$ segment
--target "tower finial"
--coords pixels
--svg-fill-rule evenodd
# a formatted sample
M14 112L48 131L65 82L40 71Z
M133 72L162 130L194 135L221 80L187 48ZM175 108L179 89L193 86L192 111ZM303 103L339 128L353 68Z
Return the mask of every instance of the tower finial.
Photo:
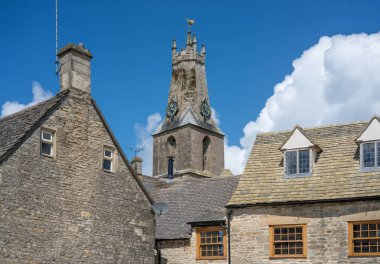
M188 25L188 32L191 32L191 28L192 26L195 22L195 20L194 19L190 19L186 18Z

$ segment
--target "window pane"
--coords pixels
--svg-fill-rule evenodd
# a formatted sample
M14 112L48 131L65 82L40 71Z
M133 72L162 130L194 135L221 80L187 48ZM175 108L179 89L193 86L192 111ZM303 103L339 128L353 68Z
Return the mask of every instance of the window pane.
M363 149L363 167L374 167L375 165L375 143L365 143L362 145Z
M286 173L289 174L296 174L297 172L297 151L287 151L286 154Z
M289 255L302 254L303 252L302 229L302 227L296 226L291 227L274 227L273 234L273 239L274 243L272 245L274 248L272 252L276 255Z
M41 142L41 153L44 154L51 156L52 156L52 144L43 142Z
M110 150L104 150L104 156L107 157L112 158L112 151Z
M44 131L42 133L42 139L46 140L47 141L52 141L52 133Z
M380 142L377 142L377 166L380 167Z
M309 157L310 151L308 150L301 150L298 152L299 158L299 173L308 173L310 170L310 161Z
M111 160L103 159L103 170L111 171L111 164L112 164Z

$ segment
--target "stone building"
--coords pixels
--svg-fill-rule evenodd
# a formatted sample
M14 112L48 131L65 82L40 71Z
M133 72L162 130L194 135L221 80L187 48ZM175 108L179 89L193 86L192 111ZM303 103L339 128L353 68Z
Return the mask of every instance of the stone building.
M51 99L0 120L0 263L154 263L154 216L150 208L153 201L132 169L111 130L90 93L90 65L91 53L81 45L70 44L60 50L59 55L61 67L60 73L61 91Z
M228 204L231 217L231 255L232 263L367 263L380 263L380 124L378 116L367 122L327 126L304 129L298 126L292 131L264 133L258 134L246 167L237 188Z
M238 183L239 177L224 169L224 136L211 115L211 110L207 87L205 67L205 49L204 44L198 53L196 36L188 32L185 49L177 52L175 40L172 49L172 76L168 104L166 110L166 117L153 135L153 177L140 176L144 184L155 200L169 204L169 213L156 216L156 244L157 258L156 263L228 263L226 205ZM136 159L136 168L140 167Z

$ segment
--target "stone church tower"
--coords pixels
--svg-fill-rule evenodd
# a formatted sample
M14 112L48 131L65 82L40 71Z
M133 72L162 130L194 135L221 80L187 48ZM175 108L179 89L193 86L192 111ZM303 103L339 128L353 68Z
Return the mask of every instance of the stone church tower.
M182 175L203 176L208 177L221 175L224 169L224 135L218 127L211 115L211 110L206 79L205 64L205 57L206 53L204 44L198 53L196 35L188 31L186 42L186 48L178 52L176 46L176 40L173 41L172 52L172 75L167 108L165 118L153 136L154 143L153 150L153 176L159 177L160 176L177 177Z

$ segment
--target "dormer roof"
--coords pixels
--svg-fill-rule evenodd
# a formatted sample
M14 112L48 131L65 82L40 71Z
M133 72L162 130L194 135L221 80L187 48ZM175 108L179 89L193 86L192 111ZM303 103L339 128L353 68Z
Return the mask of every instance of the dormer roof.
M283 151L294 149L309 148L314 148L319 149L319 146L311 141L306 135L302 128L298 125L296 125L293 130L289 137L287 139L279 149Z
M365 142L367 141L371 141L380 140L380 120L379 116L374 116L369 122L367 126L356 140L357 143Z

